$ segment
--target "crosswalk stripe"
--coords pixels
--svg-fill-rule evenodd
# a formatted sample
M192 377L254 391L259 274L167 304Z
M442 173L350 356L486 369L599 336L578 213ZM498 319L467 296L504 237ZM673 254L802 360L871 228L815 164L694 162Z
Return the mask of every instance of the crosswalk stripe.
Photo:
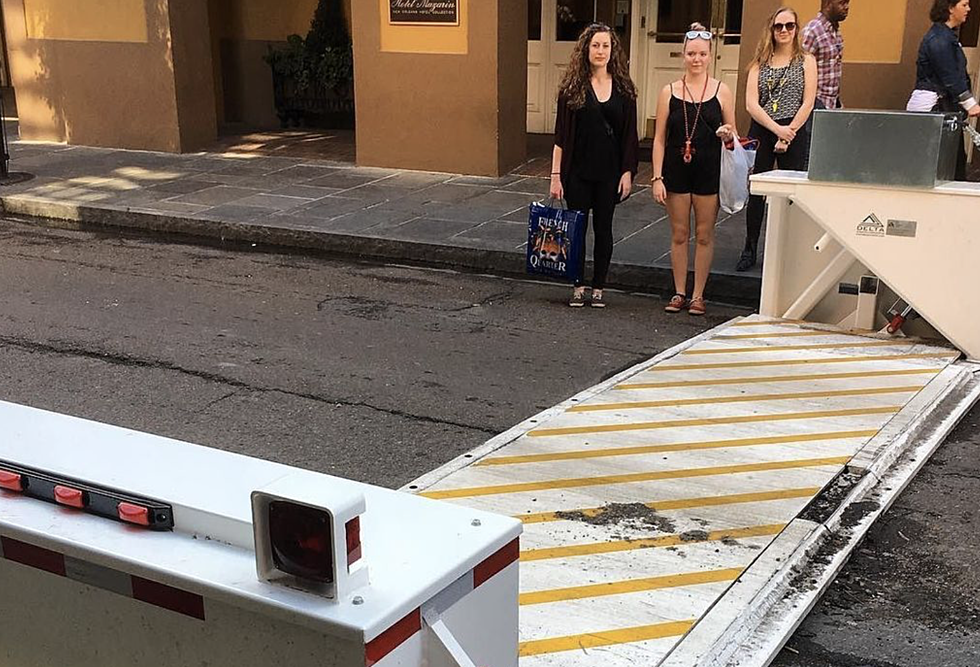
M684 355L702 355L725 354L754 353L782 351L829 349L858 348L887 347L905 346L910 343L898 341L867 341L863 342L820 344L783 345L747 347L700 348L688 349L679 354Z
M667 444L631 446L627 447L586 449L536 454L490 457L485 458L474 464L474 467L501 465L512 465L553 461L611 457L685 451L796 443L855 438L870 438L877 434L877 429L814 433L763 437L686 442Z
M941 368L930 367L916 369L837 373L784 375L770 376L723 378L715 378L700 380L686 380L662 382L647 382L625 383L613 387L614 390L636 390L728 385L739 385L758 383L773 383L803 381L811 381L816 382L825 380L848 379L859 379L879 377L892 377L929 374L934 375L941 371Z
M831 364L836 363L858 363L862 362L941 358L953 362L959 355L946 352L938 353L915 353L896 355L878 355L835 357L800 359L766 360L735 362L723 362L699 364L672 364L662 363L648 368L643 372L669 372L681 370L699 370L741 368L774 367L785 366Z
M657 501L643 504L648 508L655 511L664 511L726 505L812 497L820 491L822 487L803 487L763 492L758 492ZM565 520L577 515L587 519L601 516L608 508L595 508L577 509L554 512L545 512L514 516L526 525Z
M693 626L695 619L676 621L612 630L601 631L523 642L519 643L519 657L525 657L574 650L583 650L683 635Z
M613 403L579 404L566 410L574 413L634 409L741 403L760 401L770 401L876 395L919 392L925 385L908 386L848 389L804 392L787 392L775 394L744 394L733 396L647 401L637 401Z
M715 583L735 580L743 571L743 567L722 569L660 576L546 590L521 593L519 597L519 605L524 606L631 593L698 585L708 583Z
M663 548L695 543L776 535L784 529L787 524L783 523L713 531L698 535L690 534L668 535L643 539L623 540L579 544L526 550L521 552L520 560L524 562L622 552L651 548Z
M674 479L781 470L844 464L849 460L850 456L843 456L737 464L732 465L655 471L591 477L571 478L476 487L428 491L418 494L433 499L449 499L571 488L576 488Z
M881 414L893 414L900 410L902 406L886 406L882 407L816 411L776 414L753 415L641 422L632 422L570 427L540 428L528 432L527 437L540 437L662 429L717 425L724 425L833 417L866 416Z

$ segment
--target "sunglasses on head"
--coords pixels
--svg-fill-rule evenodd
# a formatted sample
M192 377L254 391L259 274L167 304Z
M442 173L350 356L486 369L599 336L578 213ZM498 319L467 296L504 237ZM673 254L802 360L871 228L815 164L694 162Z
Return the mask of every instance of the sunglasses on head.
M712 38L711 32L704 30L691 30L687 32L686 31L685 36L686 40L702 39L710 41Z
M594 30L598 32L612 32L612 29L607 25L603 23L596 22L591 24L587 28L587 30Z
M797 26L796 22L791 21L784 23L773 23L773 32L781 32L784 30L788 32L791 32L795 30Z

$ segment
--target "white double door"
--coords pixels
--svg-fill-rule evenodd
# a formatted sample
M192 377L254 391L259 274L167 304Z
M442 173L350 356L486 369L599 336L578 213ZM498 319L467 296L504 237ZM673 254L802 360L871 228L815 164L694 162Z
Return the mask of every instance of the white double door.
M738 65L742 0L529 0L528 87L527 121L528 133L549 133L554 130L557 90L568 63L579 31L596 19L613 27L628 50L631 76L639 88L638 111L640 136L652 136L658 93L665 85L683 74L682 36L689 25L696 21L710 26L713 36L714 76L724 81L737 93Z
M591 23L598 21L610 26L619 34L621 42L628 48L633 32L631 21L633 7L641 0L529 0L528 84L527 122L530 133L553 133L556 114L557 91L580 33Z

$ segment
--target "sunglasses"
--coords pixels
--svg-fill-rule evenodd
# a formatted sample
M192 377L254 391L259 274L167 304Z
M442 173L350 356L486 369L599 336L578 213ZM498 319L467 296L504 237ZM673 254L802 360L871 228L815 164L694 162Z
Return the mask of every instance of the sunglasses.
M787 22L785 23L774 23L772 27L774 32L781 32L784 30L788 32L791 32L795 30L797 26L797 22Z
M613 32L611 27L603 23L598 22L590 24L587 28L587 30L594 30L598 32Z
M685 39L688 40L701 39L710 41L713 37L709 31L691 30L685 33Z

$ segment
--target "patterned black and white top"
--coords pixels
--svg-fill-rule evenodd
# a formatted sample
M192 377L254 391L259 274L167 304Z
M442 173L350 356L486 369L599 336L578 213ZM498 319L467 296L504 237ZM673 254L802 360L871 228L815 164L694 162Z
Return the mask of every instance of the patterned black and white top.
M805 75L803 58L798 58L785 67L774 68L768 63L761 65L759 72L759 103L769 116L775 120L792 119L802 106L805 87Z

